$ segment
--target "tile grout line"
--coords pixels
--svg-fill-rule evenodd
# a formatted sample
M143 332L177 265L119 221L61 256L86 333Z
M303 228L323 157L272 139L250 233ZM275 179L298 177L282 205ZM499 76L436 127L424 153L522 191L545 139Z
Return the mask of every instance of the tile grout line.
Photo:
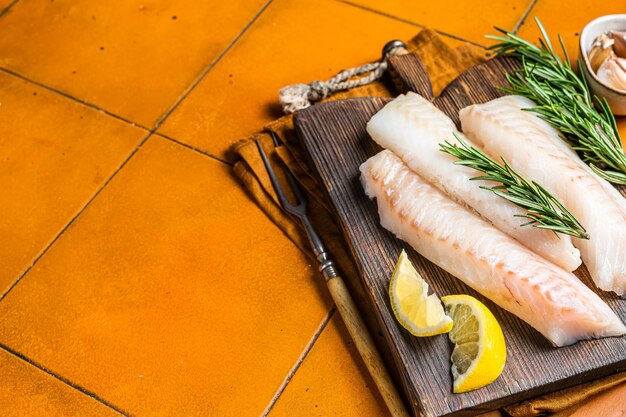
M231 42L222 51L201 73L173 104L156 122L152 130L154 132L163 124L172 113L187 97L205 77L221 60L243 36L248 30L257 20L274 0L268 0L246 25L243 28Z
M538 0L532 0L529 5L525 11L522 15L520 19L517 23L512 31L513 34L517 34L519 30L524 24L526 20L535 6L537 4Z
M232 167L233 164L218 157L200 150L161 133L156 133L156 127L151 130L148 130L145 136L141 139L139 144L130 152L122 162L106 180L103 184L78 211L52 240L33 260L19 276L14 281L6 291L0 295L0 303L9 293L46 253L49 249L73 223L76 219L103 190L109 183L139 150L151 136L158 136L177 145L185 148L216 161ZM94 109L104 112L108 115L119 119L134 126L138 126L104 110L99 109L93 105ZM39 83L25 79L25 80L37 85ZM66 94L52 90L64 96ZM148 129L139 125L142 129L146 130ZM66 97L78 101L70 96ZM0 67L0 71L5 70ZM91 107L85 103L80 103Z
M53 239L4 293L0 295L1 302L19 282L46 253L112 180L148 140L151 136L155 135L220 162L232 166L229 162L161 133L156 132L168 118L206 76L230 50L269 6L274 0L268 0L252 19L215 59L211 62L174 103L155 123L151 129L111 112L59 90L28 78L20 74L5 68L0 67L1 71L48 90L123 122L146 131L147 133L105 182L79 210ZM262 416L267 416L298 370L337 310L334 305L324 319L292 368L270 401ZM49 370L22 354L1 343L0 348L54 378L120 414L124 416L129 416L126 412L109 403L92 392ZM335 0L342 3L374 13L391 19L422 28L427 27L418 23L343 0ZM515 34L523 24L538 0L533 0L513 30ZM439 34L483 48L483 45L459 37L442 31L436 30ZM0 12L0 17L4 16L20 0L14 0Z
M91 109L105 114L117 120L150 133L154 134L179 145L228 165L232 167L232 163L218 157L207 152L203 151L174 138L159 132L152 130L147 127L118 115L93 104L77 98L69 94L31 79L21 74L6 68L0 67L0 71L4 72L10 75L59 95Z
M233 163L201 150L194 147L178 140L162 133L158 132L153 132L153 135L158 136L164 139L172 142L178 145L193 151L227 165L231 167L233 166Z
M148 136L155 134L165 139L175 143L188 149L226 164L232 166L229 162L207 152L202 151L196 148L164 134L156 132L167 119L205 77L221 60L243 36L269 6L274 0L268 0L227 46L219 54L184 91L180 97L159 117L151 129L102 108L96 105L75 97L70 94L36 81L12 70L0 66L0 71L4 72L15 77L60 95L68 99L72 100L92 109L103 113L118 120L139 128L148 132ZM0 13L0 17L14 4L20 0L15 0Z
M327 326L336 311L336 306L333 306L321 323L317 330L315 332L312 338L306 346L298 359L281 384L268 405L260 417L267 417L270 412L285 389L314 346L321 334Z
M30 264L15 280L5 292L0 295L0 302L4 299L21 280L62 236L65 232L87 208L91 203L104 189L109 183L140 149L153 134L149 131L141 140L137 146L128 154L124 160L107 179L104 183L78 211L52 240L45 247ZM33 360L1 343L0 347L9 353L32 365L51 376L102 404L127 417L129 415L93 393L63 377L54 373L46 368L40 365Z
M176 108L221 59L243 35L265 10L271 4L273 0L268 0L264 5L220 54L211 63L183 94L159 119L151 129L144 127L115 114L99 108L96 106L78 99L68 94L30 79L10 70L0 67L0 70L18 78L54 92L96 110L103 112L108 115L122 121L147 131L147 133L137 146L128 154L124 160L107 179L104 183L88 200L52 240L20 275L16 279L6 291L0 295L1 302L19 282L34 266L50 248L64 233L103 190L109 183L137 152L150 137L155 134L163 138L194 151L223 163L227 163L221 159L207 153L201 152L190 146L169 137L155 132L159 127Z
M22 354L10 348L2 343L0 343L0 349L1 349L27 363L48 375L87 396L99 403L107 407L121 415L127 417L131 416L129 414L99 397L94 393L80 386L61 376L56 374Z
M15 4L19 2L21 0L14 0L9 4L6 7L0 11L0 18L10 11L15 5Z
M335 0L338 2L366 11L394 20L424 29L429 27L428 26L397 16L384 12L346 0ZM459 36L435 29L431 29L437 33L444 36L463 42L468 43L486 50L486 46L476 42L459 37Z
M138 151L153 133L149 132L140 140L138 145L130 152L122 162L106 180L103 184L78 211L61 230L44 248L27 267L15 280L5 292L0 295L0 303L21 280L35 265L47 252L74 222L87 208L91 203L103 190L118 173Z
M105 114L113 118L146 131L150 131L150 129L138 123L132 121L109 111L101 108L96 105L75 97L67 93L34 80L12 70L0 66L0 71L4 72L15 77L49 91L53 92L87 107Z
M156 132L156 131L170 115L232 47L267 8L274 0L268 0L265 4L218 56L184 92L176 101L157 121L151 129L145 127L85 101L81 100L59 90L30 79L13 71L0 67L0 71L55 93L112 117L123 122L147 131L146 135L142 138L138 144L99 188L30 264L15 280L7 290L0 295L1 302L21 280L62 236L65 232L100 194L112 180L125 166L147 141L151 136L156 135L174 143L228 165L229 163L213 155L203 152L170 137ZM93 393L63 377L54 373L22 354L0 343L0 347L9 353L34 366L42 371L100 403L125 416L129 415ZM321 327L307 347L306 355L321 333L334 313L334 306L323 322ZM20 0L15 0L0 13L0 18L5 12ZM291 374L276 395L277 398L293 375ZM294 372L305 357L302 357L296 368L292 370Z

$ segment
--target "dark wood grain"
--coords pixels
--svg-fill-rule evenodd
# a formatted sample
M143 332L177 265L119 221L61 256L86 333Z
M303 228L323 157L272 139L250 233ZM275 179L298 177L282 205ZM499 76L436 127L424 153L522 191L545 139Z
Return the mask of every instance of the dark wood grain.
M337 101L317 105L296 114L296 127L333 206L360 272L361 283L369 297L369 304L361 307L366 315L374 316L381 326L391 351L391 361L397 369L405 396L415 415L422 413L427 416L453 416L472 415L604 376L626 369L626 341L623 337L580 342L570 347L554 348L537 331L466 286L460 281L423 258L380 226L375 203L366 197L359 182L359 165L381 149L366 135L365 124L388 100L380 97ZM502 326L507 342L508 353L506 366L501 377L487 387L466 394L453 394L449 360L451 347L445 335L428 338L415 338L396 323L390 308L387 292L388 282L396 260L402 248L406 249L417 270L422 274L438 295L465 293L477 297L491 309ZM433 102L458 123L458 110L466 105L484 102L502 95L493 85L505 85L503 71L515 68L517 62L497 59L470 69L449 85ZM626 322L626 302L609 293L599 294L622 319ZM586 270L582 268L576 273L585 283L594 288ZM422 75L415 86L425 86Z
M421 58L416 53L407 53L409 54L393 56L389 59L388 66L388 70L396 90L402 93L410 91L416 92L429 100L434 98L431 82Z

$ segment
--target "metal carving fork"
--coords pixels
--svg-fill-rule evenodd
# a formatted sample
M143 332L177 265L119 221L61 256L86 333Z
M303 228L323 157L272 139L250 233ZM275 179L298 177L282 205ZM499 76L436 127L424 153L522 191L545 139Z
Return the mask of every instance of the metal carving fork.
M312 248L319 262L319 269L325 277L327 285L338 310L357 348L392 416L397 417L405 417L409 416L377 349L342 278L340 277L336 268L325 249L321 240L315 231L307 215L307 204L305 196L288 168L284 170L288 182L297 200L294 205L289 201L259 141L255 141L272 183L274 189L283 208L302 222L307 233ZM279 146L278 139L274 133L270 131L275 147Z

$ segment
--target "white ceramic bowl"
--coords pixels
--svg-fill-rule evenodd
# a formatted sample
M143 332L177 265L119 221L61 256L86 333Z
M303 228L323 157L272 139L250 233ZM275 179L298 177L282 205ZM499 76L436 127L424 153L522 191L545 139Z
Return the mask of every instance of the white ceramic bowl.
M591 69L588 55L597 36L610 30L626 30L626 14L616 14L603 16L596 19L587 24L580 34L580 39L579 58L583 63L583 72L591 91L597 96L606 98L613 113L617 115L626 115L626 92L620 91L605 85L598 79L596 75Z

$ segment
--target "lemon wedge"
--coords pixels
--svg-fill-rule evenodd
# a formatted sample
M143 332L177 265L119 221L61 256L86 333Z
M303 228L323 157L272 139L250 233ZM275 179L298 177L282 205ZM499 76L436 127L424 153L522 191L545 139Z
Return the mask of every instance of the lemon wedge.
M439 298L434 294L428 295L428 285L417 272L403 250L398 259L391 278L389 292L392 309L399 323L415 336L425 337L449 332L453 325L452 320L446 314Z
M489 384L499 377L504 367L506 359L506 349L505 340L499 324L493 315L486 306L476 299L467 295L453 295L441 297L447 313L455 323L449 334L449 338L455 346L451 356L452 366L452 374L454 378L453 393L461 393L477 389Z

